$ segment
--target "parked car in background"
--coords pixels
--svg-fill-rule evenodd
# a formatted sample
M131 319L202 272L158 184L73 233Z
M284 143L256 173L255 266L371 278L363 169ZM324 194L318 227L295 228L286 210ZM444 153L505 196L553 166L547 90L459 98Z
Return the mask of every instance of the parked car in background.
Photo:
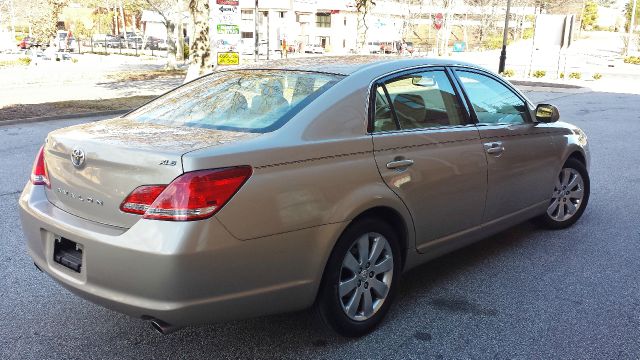
M38 47L41 45L35 41L35 38L28 36L26 36L17 44L18 48L23 49L23 50L28 49L32 47Z
M168 47L167 43L165 39L158 38L151 36L150 36L146 38L146 42L144 44L144 49L162 50L166 50Z
M92 45L95 47L107 47L107 43L108 41L112 36L108 34L95 34L91 36Z
M35 160L31 176L18 200L27 249L36 266L69 290L96 303L150 322L155 329L165 334L183 326L313 308L317 322L345 336L361 336L374 329L385 317L399 288L402 273L418 265L533 218L547 228L560 229L574 225L588 205L590 156L586 134L578 127L562 121L557 108L547 103L536 106L502 77L472 64L443 59L355 57L341 60L323 57L279 61L268 67L218 71L188 83L119 118L77 125L49 133ZM430 291L420 288L422 298Z
M142 49L143 43L143 38L140 36L135 35L137 36L132 36L127 38L126 44L129 49L133 49L137 48L138 49Z
M409 54L413 54L413 53L415 50L413 42L406 42L406 50Z
M307 53L320 54L324 54L325 50L324 49L321 45L315 44L309 44L304 46L304 52Z
M74 52L78 50L78 45L76 40L71 33L64 30L59 30L56 35L54 39L53 44L59 51L64 52Z
M381 47L380 42L376 41L371 41L373 42L368 42L366 47L369 53L372 54L377 54L381 53Z

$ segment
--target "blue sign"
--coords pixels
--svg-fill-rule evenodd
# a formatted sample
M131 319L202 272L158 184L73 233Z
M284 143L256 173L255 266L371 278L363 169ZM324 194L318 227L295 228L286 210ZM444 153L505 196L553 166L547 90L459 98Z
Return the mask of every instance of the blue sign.
M466 48L466 42L462 41L458 41L454 43L453 48L453 52L464 52Z

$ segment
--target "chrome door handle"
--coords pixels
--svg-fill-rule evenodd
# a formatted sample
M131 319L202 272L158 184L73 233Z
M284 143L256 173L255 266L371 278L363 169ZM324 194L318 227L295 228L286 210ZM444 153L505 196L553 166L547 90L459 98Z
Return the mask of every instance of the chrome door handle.
M484 143L484 148L487 154L494 155L499 155L503 153L505 149L502 142L500 141L496 141L498 142L492 142Z
M406 159L402 160L392 161L386 164L387 169L393 169L402 168L410 166L414 164L414 161L409 159Z

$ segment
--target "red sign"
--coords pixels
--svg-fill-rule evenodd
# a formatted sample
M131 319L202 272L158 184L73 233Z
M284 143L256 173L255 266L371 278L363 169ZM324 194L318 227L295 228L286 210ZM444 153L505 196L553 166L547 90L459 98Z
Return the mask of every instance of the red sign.
M220 5L224 5L237 6L239 5L239 0L216 0L216 4Z
M443 15L442 13L438 13L435 15L434 22L434 26L437 30L441 29L442 26L444 21L443 19Z

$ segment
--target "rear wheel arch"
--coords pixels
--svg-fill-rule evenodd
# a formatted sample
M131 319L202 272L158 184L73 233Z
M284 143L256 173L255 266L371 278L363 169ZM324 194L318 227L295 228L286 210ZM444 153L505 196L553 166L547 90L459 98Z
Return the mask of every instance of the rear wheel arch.
M379 205L368 208L352 218L346 226L338 233L330 250L324 260L324 265L319 277L318 286L323 282L326 272L329 259L333 253L339 239L352 225L361 220L366 219L378 219L384 221L393 228L400 242L399 246L401 254L401 269L403 269L407 259L410 243L410 230L409 226L413 226L412 223L408 223L399 211L389 206L383 205Z
M369 218L382 220L391 226L395 231L400 243L399 245L401 249L402 261L402 268L406 261L408 246L408 236L409 232L407 223L400 213L391 207L383 206L377 206L368 209L362 212L353 219L350 223L350 225L361 219Z

